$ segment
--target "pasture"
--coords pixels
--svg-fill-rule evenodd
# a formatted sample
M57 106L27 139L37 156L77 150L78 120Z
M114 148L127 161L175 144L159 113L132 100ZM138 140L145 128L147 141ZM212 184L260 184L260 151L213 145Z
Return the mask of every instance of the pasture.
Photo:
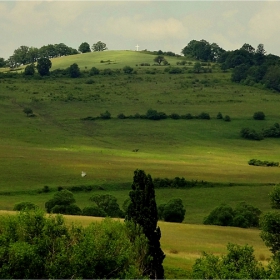
M279 94L258 86L250 87L230 82L231 73L221 71L218 65L212 64L212 73L191 73L194 61L184 67L176 65L183 57L166 57L172 67L180 67L184 72L180 74L170 74L165 69L170 66L153 66L153 54L128 51L108 51L100 53L90 53L53 59L52 70L68 68L73 62L78 64L82 72L82 77L74 79L62 76L56 76L27 78L22 75L0 76L0 156L0 209L12 210L15 203L23 201L33 202L43 208L46 201L51 198L58 186L67 187L71 186L92 185L97 186L95 191L73 193L80 208L90 205L89 196L94 193L108 193L117 197L120 206L127 197L134 169L143 169L153 177L167 178L182 177L186 179L213 182L213 188L171 189L156 189L157 204L166 203L171 198L182 198L187 211L183 224L159 223L162 230L162 245L167 257L164 264L169 270L171 278L176 268L189 269L202 250L219 254L224 253L228 242L253 245L257 254L269 258L269 253L259 237L259 230L250 230L202 226L203 219L210 211L221 203L227 203L233 206L243 200L265 211L270 208L268 194L274 185L280 182L279 167L260 167L247 165L252 158L277 162L280 158L279 138L266 138L261 141L251 141L240 138L240 129L247 127L261 131L279 121ZM126 116L146 113L149 108L169 115L173 113L197 115L203 112L209 113L211 119L168 119L156 121L144 119L118 119L118 114L122 113ZM102 70L110 68L114 71L112 75L88 75L91 66ZM87 117L96 117L108 110L113 118L107 120L81 120ZM255 111L264 111L266 118L262 121L257 121L252 118ZM218 112L231 117L231 123L216 118ZM135 73L127 75L121 70L126 65L133 67ZM23 108L31 108L35 116L27 117L23 112ZM87 217L70 217L86 224L92 219ZM49 193L37 193L45 186L51 187ZM82 170L87 173L87 177L81 177ZM148 62L152 66L139 66ZM98 186L102 186L105 190L98 190Z

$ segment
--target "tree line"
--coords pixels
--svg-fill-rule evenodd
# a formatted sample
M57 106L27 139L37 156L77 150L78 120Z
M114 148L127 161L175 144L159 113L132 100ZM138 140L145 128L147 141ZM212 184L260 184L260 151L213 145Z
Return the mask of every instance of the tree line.
M98 43L93 44L91 50L89 44L85 42L80 45L78 49L73 48L68 46L63 43L55 44L51 44L45 45L39 48L26 46L21 46L14 50L13 54L5 61L5 58L0 58L0 67L6 67L15 68L21 65L31 64L37 62L41 58L45 58L50 59L58 57L73 55L81 53L84 53L92 51L103 51L107 49L106 44L100 41L96 42Z

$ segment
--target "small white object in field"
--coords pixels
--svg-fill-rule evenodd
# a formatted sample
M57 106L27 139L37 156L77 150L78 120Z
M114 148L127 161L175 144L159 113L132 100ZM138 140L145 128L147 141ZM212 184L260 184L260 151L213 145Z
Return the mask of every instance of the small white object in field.
M85 177L86 176L86 172L82 171L81 174L82 177Z

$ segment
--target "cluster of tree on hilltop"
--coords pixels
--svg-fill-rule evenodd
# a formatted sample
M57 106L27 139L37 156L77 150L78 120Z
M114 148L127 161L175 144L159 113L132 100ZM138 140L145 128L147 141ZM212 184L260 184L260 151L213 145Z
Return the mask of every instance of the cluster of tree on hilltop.
M51 44L45 45L39 48L34 47L22 46L14 50L13 55L9 57L7 61L4 60L4 58L0 58L0 67L6 67L15 68L21 65L31 64L37 62L41 58L45 58L50 59L58 57L67 56L76 54L89 52L91 51L90 47L88 43L85 42L80 45L78 50L73 48L69 47L63 43L55 44ZM107 49L106 44L100 41L96 42L98 43L93 44L92 49L94 51L102 51Z
M182 49L182 53L186 56L190 56L198 60L216 62L221 63L221 68L224 72L229 69L233 69L232 78L231 76L232 81L249 85L260 84L268 88L280 91L280 57L272 54L267 55L263 44L259 44L256 49L249 44L246 43L239 49L231 51L226 51L220 47L215 43L210 43L204 40L197 41L192 39L187 46Z

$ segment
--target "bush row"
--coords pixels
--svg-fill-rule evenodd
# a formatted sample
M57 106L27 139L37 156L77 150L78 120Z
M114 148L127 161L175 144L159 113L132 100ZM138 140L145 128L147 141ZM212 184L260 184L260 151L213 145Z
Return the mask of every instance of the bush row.
M260 132L258 132L253 129L247 128L243 128L240 132L241 137L251 140L263 140L265 137L278 138L280 137L280 127L278 123L275 123L274 125L266 129L264 129Z
M163 112L158 112L157 110L149 109L144 116L138 113L134 114L136 115L131 115L127 116L122 113L118 114L117 118L120 119L143 119L156 120L160 120L169 118L177 120L180 119L204 119L208 120L211 119L209 113L203 112L196 116L192 115L188 113L184 115L180 115L176 113L173 113L169 115ZM111 115L110 112L106 111L105 113L101 113L100 116L95 117L89 116L81 119L84 120L90 120L107 119L111 119Z
M268 167L279 166L279 162L275 162L271 161L272 162L267 161L263 161L255 159L252 159L248 161L249 166L250 165L259 166L266 166Z
M157 188L183 188L202 187L212 187L213 185L214 184L204 181L199 181L195 180L189 181L184 178L184 177L181 178L177 177L173 178L175 179L161 178L155 178L153 179L154 187Z

